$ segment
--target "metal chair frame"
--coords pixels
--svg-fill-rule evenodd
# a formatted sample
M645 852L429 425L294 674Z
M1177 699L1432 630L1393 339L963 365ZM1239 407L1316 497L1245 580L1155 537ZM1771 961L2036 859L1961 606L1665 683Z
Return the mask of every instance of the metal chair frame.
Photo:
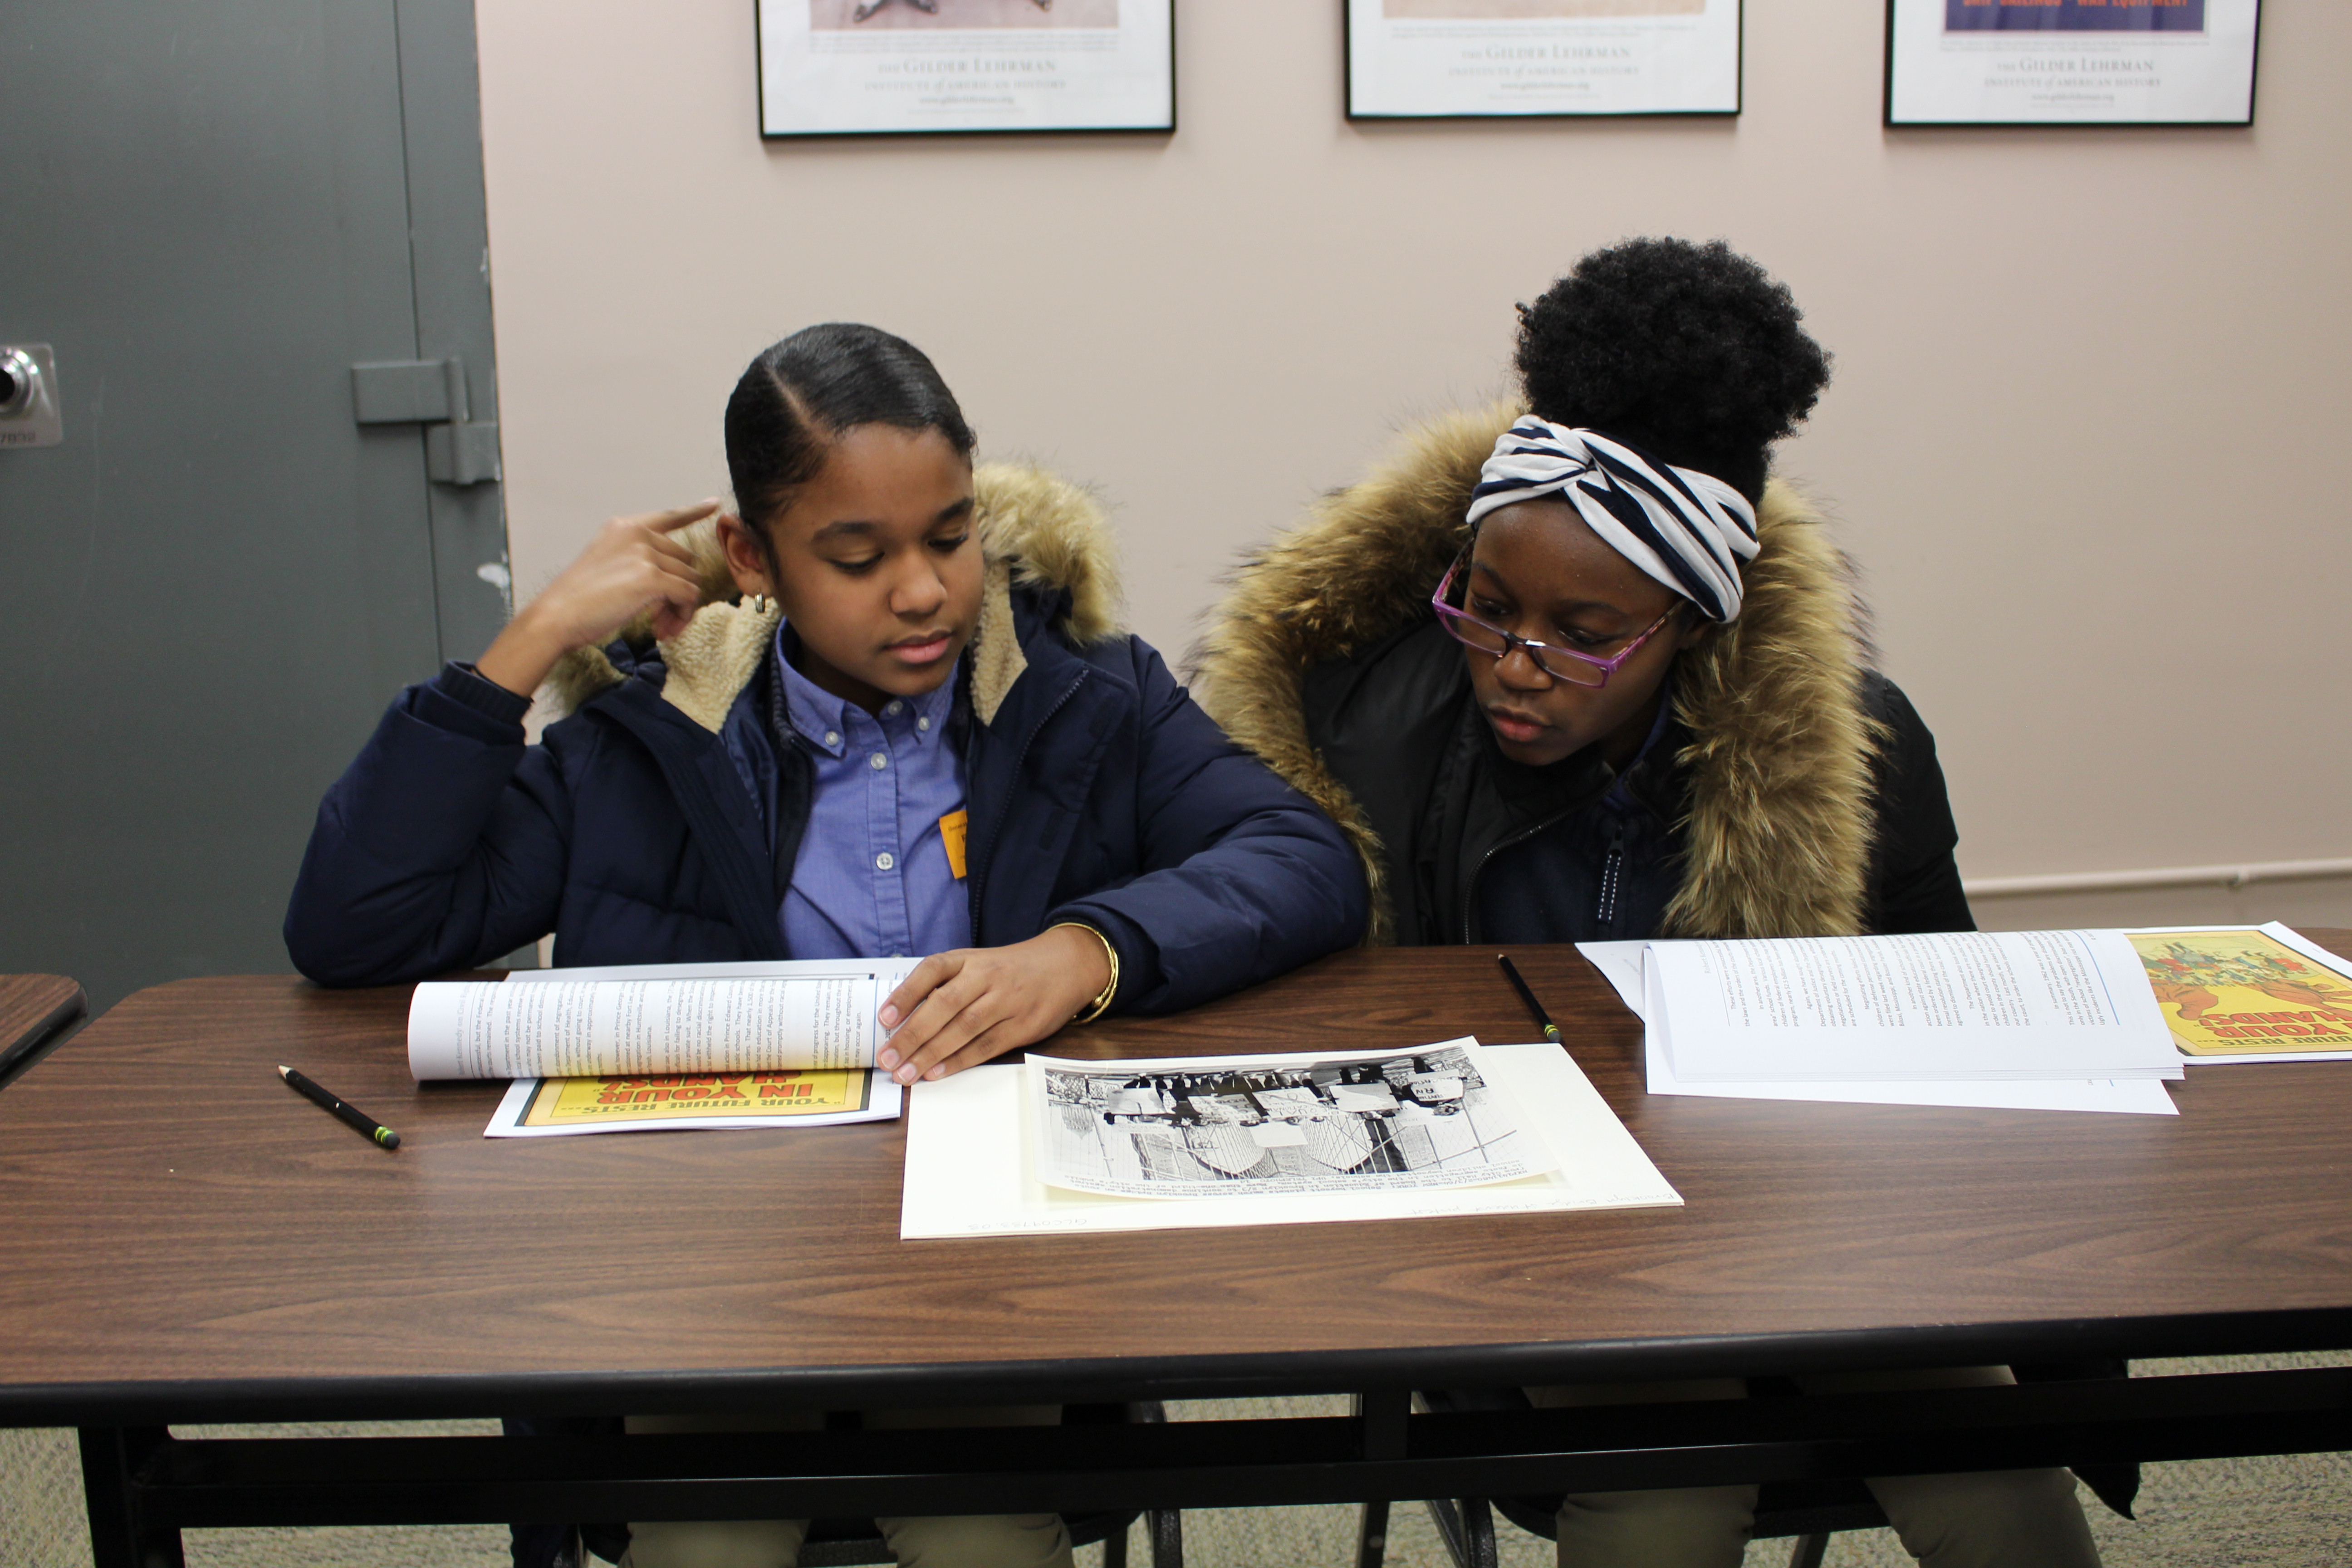
M1888 1520L1864 1484L1858 1480L1771 1482L1760 1488L1751 1539L1795 1538L1789 1568L1821 1568L1830 1535L1842 1531L1886 1527ZM1424 1505L1454 1568L1499 1568L1494 1514L1498 1512L1519 1528L1544 1540L1556 1539L1559 1498L1467 1497L1425 1500ZM1382 1568L1391 1503L1380 1501L1362 1504L1357 1568ZM1436 1391L1419 1394L1416 1401L1430 1410L1482 1408L1490 1397L1498 1408L1527 1403L1517 1391L1483 1396Z
M1832 1532L1887 1526L1886 1517L1858 1481L1849 1496L1841 1484L1824 1488L1820 1500L1801 1500L1784 1489L1768 1486L1759 1504L1752 1539L1795 1538L1789 1568L1820 1568ZM1455 1568L1498 1568L1499 1555L1493 1513L1499 1511L1513 1523L1546 1541L1555 1537L1553 1514L1539 1512L1531 1500L1459 1499L1425 1500L1424 1505ZM1391 1503L1373 1502L1363 1505L1357 1568L1382 1568Z
M1182 1568L1181 1510L1124 1510L1063 1517L1074 1549L1101 1542L1104 1549L1102 1568L1128 1568L1129 1530L1136 1519L1144 1519L1146 1544L1152 1568ZM855 1568L858 1565L889 1563L894 1560L888 1546L871 1520L816 1521L798 1559L799 1568Z
M1074 1548L1100 1543L1104 1547L1103 1568L1128 1568L1129 1529L1139 1517L1146 1521L1145 1540L1152 1568L1183 1568L1181 1510L1155 1508L1105 1510L1063 1515ZM797 1559L799 1568L848 1568L893 1563L893 1552L873 1519L850 1517L814 1520ZM614 1526L573 1527L567 1542L558 1547L548 1568L591 1568L595 1561L613 1562L626 1550L625 1532L613 1540ZM1164 1405L1159 1401L1138 1401L1120 1405L1077 1405L1065 1411L1066 1424L1159 1424L1167 1421ZM525 1554L519 1536L517 1561Z

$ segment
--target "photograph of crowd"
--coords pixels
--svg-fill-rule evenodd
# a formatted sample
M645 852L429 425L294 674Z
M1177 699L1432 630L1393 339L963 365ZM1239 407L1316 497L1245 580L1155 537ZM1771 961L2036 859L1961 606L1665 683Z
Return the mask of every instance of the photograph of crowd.
M1469 1053L1458 1046L1370 1058L1255 1059L1257 1065L1187 1070L1168 1065L1045 1063L1045 1178L1050 1184L1131 1195L1186 1196L1249 1189L1274 1192L1349 1190L1381 1186L1452 1186L1512 1179L1546 1167L1500 1096L1492 1091Z

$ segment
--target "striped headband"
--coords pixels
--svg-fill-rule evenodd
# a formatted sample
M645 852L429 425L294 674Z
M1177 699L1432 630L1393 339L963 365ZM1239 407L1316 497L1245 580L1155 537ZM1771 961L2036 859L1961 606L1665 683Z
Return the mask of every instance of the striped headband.
M1567 427L1529 415L1521 418L1500 438L1484 466L1466 514L1470 526L1501 507L1558 492L1598 536L1649 576L1696 605L1712 621L1727 622L1738 616L1742 601L1741 563L1757 556L1759 542L1754 508L1739 491L1708 474L1656 462L1594 430Z

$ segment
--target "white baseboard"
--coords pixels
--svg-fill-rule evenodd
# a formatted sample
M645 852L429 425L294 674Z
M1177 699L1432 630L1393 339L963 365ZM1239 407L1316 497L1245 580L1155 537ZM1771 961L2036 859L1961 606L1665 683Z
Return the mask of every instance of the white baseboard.
M1964 888L1981 927L1995 930L2063 929L2092 927L2257 923L2275 920L2293 925L2352 927L2352 858L2249 863L1964 879Z
M2262 882L2352 878L2352 858L2315 859L1964 879L1964 889L1971 899L2060 893L2103 892L2132 889L2218 885L2236 889Z

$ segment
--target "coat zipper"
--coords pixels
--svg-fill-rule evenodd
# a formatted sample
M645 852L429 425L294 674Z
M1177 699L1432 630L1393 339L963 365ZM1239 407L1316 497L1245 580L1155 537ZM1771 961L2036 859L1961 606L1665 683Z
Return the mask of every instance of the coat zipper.
M1465 900L1462 921L1462 942L1468 946L1474 940L1472 923L1476 904L1475 887L1487 866L1496 856L1543 832L1583 808L1579 806L1569 808L1540 821L1490 847L1481 858L1465 889Z
M1610 846L1601 878L1596 919L1604 931L1613 925L1617 905L1621 870L1623 863L1626 833L1624 820L1621 815L1613 826Z
M974 843L979 852L972 857L968 894L973 947L983 945L982 934L982 897L988 866L992 859L993 844L1011 805L1010 789L991 822L987 839ZM1083 685L1089 671L1082 667L1076 677L1026 733L1012 769L1016 781L1038 735Z

